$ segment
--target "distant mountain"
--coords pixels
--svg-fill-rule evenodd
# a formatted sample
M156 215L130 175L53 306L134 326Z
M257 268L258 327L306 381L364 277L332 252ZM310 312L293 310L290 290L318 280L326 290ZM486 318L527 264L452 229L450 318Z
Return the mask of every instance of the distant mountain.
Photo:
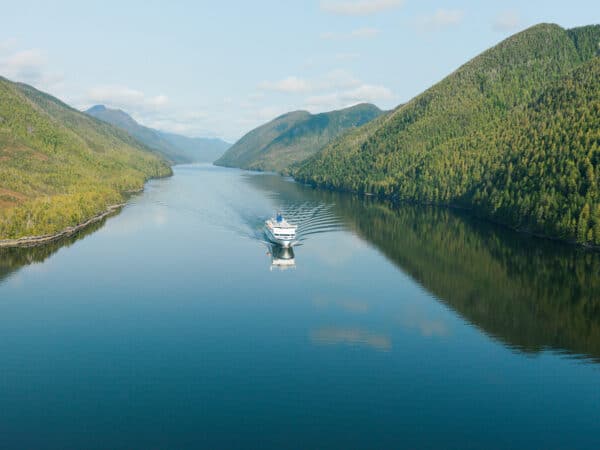
M98 119L121 128L147 146L160 153L173 163L207 162L211 162L218 158L229 148L230 144L220 139L212 138L192 138L176 134L164 132L141 125L125 112L119 109L111 109L101 105L95 105L84 112Z
M231 144L218 138L194 138L167 132L158 131L161 137L187 156L190 162L212 162L216 160L224 154L226 150L230 148Z
M334 138L351 129L362 125L380 116L384 113L376 106L369 104L362 104L340 110L313 115L306 111L296 111L285 114L249 132L231 147L215 164L219 165L249 169L277 171L284 171L294 164L304 160L315 154Z
M122 203L129 192L142 189L145 181L152 177L166 176L172 173L166 161L120 129L94 119L53 97L25 84L12 82L0 77L0 240L57 233L68 227L75 226L105 211L109 205Z
M298 180L322 187L366 193L402 200L459 206L514 228L565 240L600 245L600 63L599 55L600 25L595 25L566 30L554 24L540 24L512 36L468 62L443 80L380 120L368 124L335 140L294 172Z

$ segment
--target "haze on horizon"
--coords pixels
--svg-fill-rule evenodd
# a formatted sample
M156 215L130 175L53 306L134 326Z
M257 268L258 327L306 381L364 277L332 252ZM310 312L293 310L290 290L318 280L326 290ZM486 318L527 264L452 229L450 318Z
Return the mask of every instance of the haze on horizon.
M285 112L302 109L315 113L369 101L386 110L413 97L477 54L515 32L541 22L552 22L568 28L597 22L598 7L590 0L541 2L494 1L481 4L473 0L432 1L396 0L318 0L297 4L272 1L250 2L149 2L135 1L124 3L111 0L95 5L72 1L47 2L27 0L2 6L6 20L0 33L0 75L10 79L25 82L58 97L81 110L98 103L124 110L145 126L192 136L217 136L233 142L249 130Z

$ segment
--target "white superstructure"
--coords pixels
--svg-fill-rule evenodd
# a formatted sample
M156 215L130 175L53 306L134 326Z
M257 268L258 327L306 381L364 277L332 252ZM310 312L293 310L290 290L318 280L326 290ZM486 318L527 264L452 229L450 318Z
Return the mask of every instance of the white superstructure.
M297 226L289 223L283 218L281 214L277 214L276 217L269 219L265 222L265 231L268 239L274 243L280 245L285 248L290 247L295 242Z

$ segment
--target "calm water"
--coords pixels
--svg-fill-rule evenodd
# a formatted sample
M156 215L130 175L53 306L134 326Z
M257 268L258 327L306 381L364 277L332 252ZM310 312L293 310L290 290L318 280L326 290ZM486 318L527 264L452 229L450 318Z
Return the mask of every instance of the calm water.
M600 255L525 237L442 209L403 206L398 210L368 199L312 190L279 177L204 166L180 166L171 179L153 181L121 213L76 238L47 247L0 252L0 448L14 448L427 448L600 449ZM290 255L268 247L261 234L261 223L279 207L302 226L301 244Z

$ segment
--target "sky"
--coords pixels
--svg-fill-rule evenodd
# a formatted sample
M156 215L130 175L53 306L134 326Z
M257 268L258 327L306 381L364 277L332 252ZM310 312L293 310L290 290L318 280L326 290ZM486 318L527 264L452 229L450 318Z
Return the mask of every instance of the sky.
M386 110L411 99L481 52L518 31L540 22L553 22L567 28L600 22L600 4L590 0L552 1L494 0L416 0L192 1L113 0L95 1L2 1L2 26L0 30L0 76L28 83L82 110L97 103L124 110L145 126L192 136L220 137L233 142L251 129L286 112L302 109L315 113L346 107L361 102L371 102Z

